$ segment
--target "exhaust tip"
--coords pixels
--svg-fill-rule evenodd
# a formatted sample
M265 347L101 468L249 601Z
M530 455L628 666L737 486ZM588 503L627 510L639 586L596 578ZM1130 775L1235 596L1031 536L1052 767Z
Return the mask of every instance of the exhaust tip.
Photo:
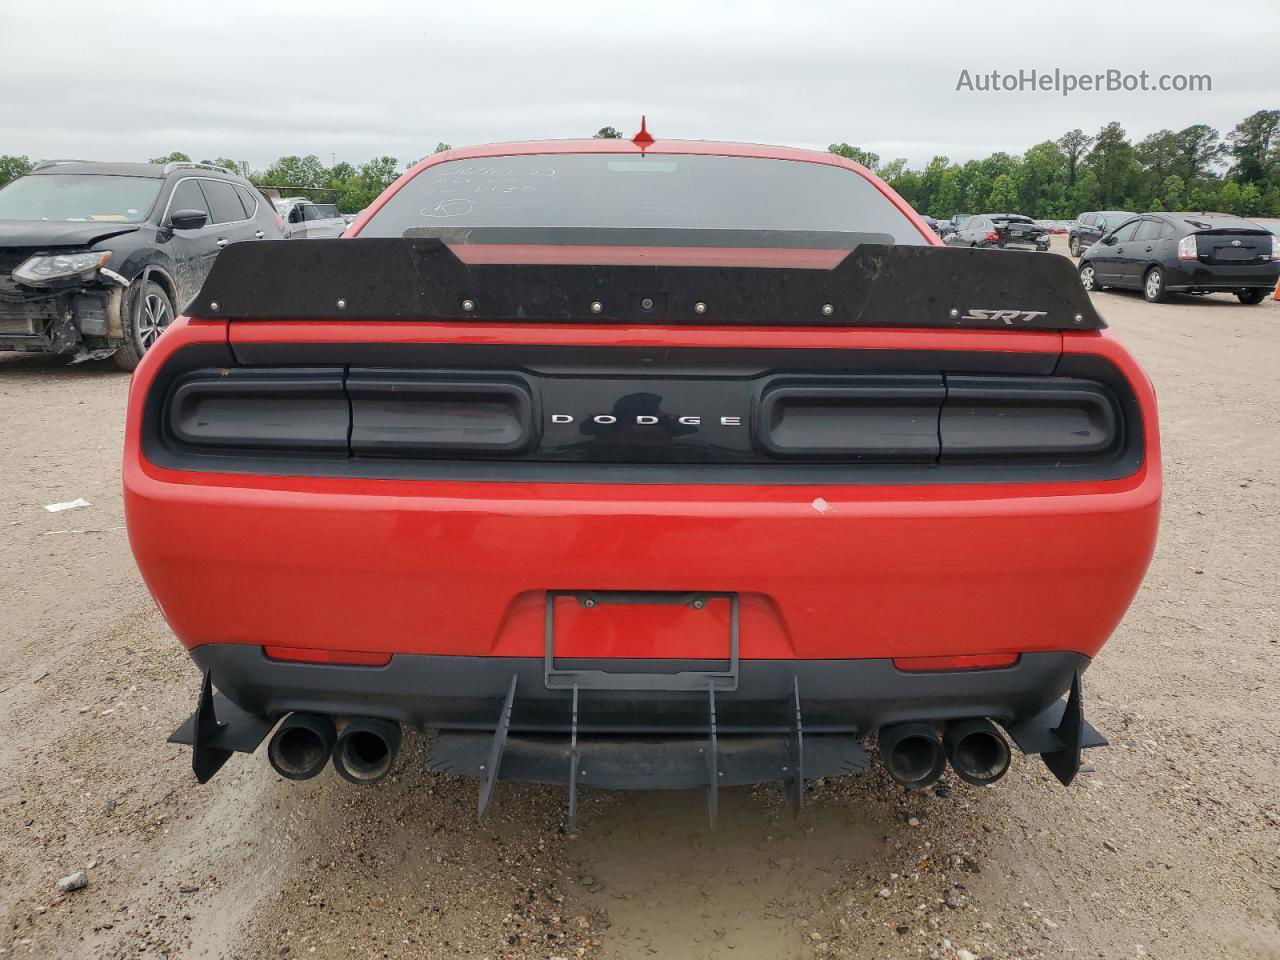
M348 722L334 743L332 756L335 769L344 778L350 782L363 785L376 783L385 777L393 766L401 742L401 731L398 723L378 718L355 718Z
M993 784L1003 777L1010 766L1011 752L1006 739L990 721L985 719L969 719L948 724L944 739L947 755L954 771L965 782L979 786Z
M318 714L292 713L282 721L270 741L268 747L268 759L273 769L282 776L292 780L306 780L318 775L324 768L332 751L336 735L335 725L331 717Z
M936 730L931 724L923 722L898 723L879 730L879 748L891 778L903 786L914 789L924 788L936 781L945 769L946 756Z

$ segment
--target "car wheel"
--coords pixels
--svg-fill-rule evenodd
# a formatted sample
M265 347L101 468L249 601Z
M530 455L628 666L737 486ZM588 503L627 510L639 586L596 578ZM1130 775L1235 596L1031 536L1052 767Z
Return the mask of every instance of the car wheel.
M1079 268L1079 275L1082 285L1086 291L1091 292L1103 290L1103 288L1098 282L1093 264L1084 261Z
M1072 236L1069 242L1069 251L1072 257L1080 257L1080 245L1078 237Z
M123 318L124 340L114 355L117 365L126 370L134 370L142 357L175 318L173 304L165 290L158 283L148 280L123 304L127 315Z
M1157 303L1165 301L1166 297L1166 292L1164 283L1163 272L1159 267L1153 267L1145 275L1143 286L1144 296L1148 302Z
M1251 305L1261 303L1265 298L1269 291L1262 288L1254 288L1236 292L1236 295L1242 304Z

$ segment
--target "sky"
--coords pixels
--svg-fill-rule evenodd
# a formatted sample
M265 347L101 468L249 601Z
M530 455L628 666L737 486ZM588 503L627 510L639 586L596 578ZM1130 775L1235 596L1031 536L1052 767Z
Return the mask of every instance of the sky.
M1224 134L1249 112L1280 106L1280 68L1271 42L1280 35L1280 3L1231 4L1162 0L1156 7L1128 2L854 2L850 0L708 0L464 2L239 2L118 5L72 0L47 3L0 0L0 154L111 160L145 159L179 149L199 160L221 156L264 167L279 155L315 153L325 163L390 155L407 162L430 152L439 140L455 145L590 135L606 124L634 134L643 112L655 137L749 141L818 148L842 141L920 166L937 153L961 162L1000 150L1016 152L1078 126L1089 132L1118 119L1136 140L1156 130L1206 122ZM1211 75L1212 92L974 92L955 89L962 75L1056 69L1081 75L1108 71Z

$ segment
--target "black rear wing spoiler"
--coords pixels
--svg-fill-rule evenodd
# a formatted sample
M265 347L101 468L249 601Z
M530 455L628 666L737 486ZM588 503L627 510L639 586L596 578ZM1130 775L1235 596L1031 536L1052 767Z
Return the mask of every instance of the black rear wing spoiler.
M861 243L833 268L499 263L465 263L437 236L235 243L221 252L203 287L185 310L189 316L241 320L305 319L675 324L688 325L952 328L1095 331L1105 327L1068 258L1037 252Z

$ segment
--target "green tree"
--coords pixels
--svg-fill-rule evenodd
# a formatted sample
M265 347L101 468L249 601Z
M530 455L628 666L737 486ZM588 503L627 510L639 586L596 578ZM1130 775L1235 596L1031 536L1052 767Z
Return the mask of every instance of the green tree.
M289 155L278 159L261 174L261 183L286 189L303 189L325 187L327 180L326 171L318 157L314 155L301 156Z
M619 139L623 136L614 126L604 126L592 137L598 139Z
M359 176L364 185L371 189L376 189L379 193L388 186L397 178L399 162L396 157L382 156L371 160L361 166L359 170Z
M165 164L177 162L191 162L191 157L184 153L176 151L161 157L155 158L151 158L148 162L154 164Z
M1002 173L993 180L992 189L986 204L988 210L992 212L1015 212L1018 205L1018 194L1012 177L1007 173Z
M1075 186L1079 166L1088 153L1093 138L1083 133L1082 129L1076 128L1058 139L1057 144L1065 160L1068 186Z
M433 151L433 154L437 154L443 152L453 149L452 145L442 141L439 141Z
M880 163L880 156L873 152L865 151L858 147L843 143L831 144L828 148L828 152L844 157L872 170L877 169Z
M917 209L926 210L933 216L939 216L933 212L937 204L943 177L945 172L950 165L948 158L944 156L934 156L926 165L921 173L920 178Z
M1172 211L1179 211L1183 209L1186 203L1185 194L1185 184L1181 177L1173 174L1165 178L1160 186L1164 209Z
M5 155L0 155L0 187L17 178L26 174L31 170L33 163L27 156Z
M962 208L962 187L959 167L949 164L939 173L938 187L928 207L929 214L939 219L948 219L959 213L969 212Z
M1234 181L1226 181L1218 191L1216 199L1216 207L1218 211L1233 214L1240 215L1242 206L1240 186Z
M1263 196L1256 183L1246 183L1241 186L1238 210L1239 215L1245 217L1254 217L1266 215L1263 204Z
M1280 130L1280 109L1258 111L1248 116L1228 133L1229 151L1232 161L1231 173L1238 181L1256 183L1263 181L1276 166L1273 146L1278 142L1277 135Z
M1169 175L1178 173L1182 150L1178 134L1169 129L1162 129L1144 138L1135 148L1135 154L1140 163L1145 167L1152 184L1159 184Z
M1190 187L1186 206L1189 211L1210 212L1222 211L1224 207L1221 196L1223 186L1213 181L1203 181Z
M1213 167L1220 162L1225 151L1217 130L1204 124L1195 124L1180 131L1175 135L1178 151L1178 172L1188 183L1213 174Z
M1065 159L1058 144L1053 141L1046 141L1029 148L1011 175L1017 194L1016 211L1033 217L1044 218L1064 216L1062 209L1065 199Z
M1086 162L1097 178L1100 203L1109 208L1122 209L1134 192L1135 182L1142 172L1134 151L1124 129L1118 122L1111 122L1103 127L1096 136Z

